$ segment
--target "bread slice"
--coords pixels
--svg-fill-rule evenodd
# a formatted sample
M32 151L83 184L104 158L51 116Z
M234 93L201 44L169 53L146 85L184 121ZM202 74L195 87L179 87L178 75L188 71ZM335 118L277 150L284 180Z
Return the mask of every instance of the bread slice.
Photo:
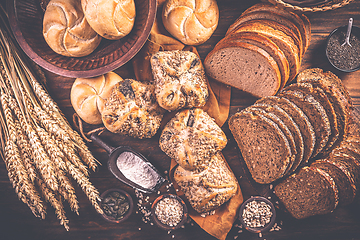
M277 95L286 98L291 101L295 104L300 108L301 108L308 118L315 130L316 140L315 145L313 153L311 157L314 157L321 152L326 145L328 141L331 131L329 120L325 110L319 102L311 95L305 95L299 91L293 90L286 90L282 91Z
M307 163L313 152L315 144L316 138L314 129L308 118L302 110L292 102L285 98L281 98L277 96L273 96L260 99L255 102L255 105L262 103L277 106L284 110L293 120L299 127L304 143L304 154L302 164Z
M281 76L281 80L280 89L282 89L288 80L290 71L288 61L285 55L279 47L275 43L265 36L255 32L240 32L238 33L231 34L219 41L221 42L226 41L226 42L231 41L245 42L256 46L268 52L270 55L276 62L279 68Z
M265 24L260 21L252 20L239 25L232 33L241 32L256 32L264 35L269 38L282 50L286 57L289 63L290 71L289 82L295 77L299 70L300 66L299 49L294 42L294 40L283 32L279 30L275 29L270 26Z
M355 163L352 158L349 157L344 155L335 155L328 158L328 161L335 165L343 171L347 176L352 184L353 187L355 191L358 189L359 185L360 175L359 168Z
M258 3L247 9L243 12L244 15L250 12L265 11L269 11L269 12L278 14L285 17L289 19L296 25L300 32L301 33L304 45L304 50L306 50L310 43L309 35L311 35L311 31L309 31L309 27L308 23L311 23L307 19L302 16L301 17L297 14L291 11L280 8L270 3ZM304 21L306 21L306 25L305 23Z
M295 83L286 87L286 90L296 90L301 92L305 95L310 95L314 97L321 105L324 109L326 113L329 120L331 130L331 134L329 137L329 139L322 152L322 156L325 156L329 154L333 148L334 143L338 139L339 135L338 125L337 123L336 114L334 109L327 96L322 89L318 87L314 87L309 83Z
M297 153L296 146L293 134L291 132L288 127L279 117L272 113L264 110L255 106L250 106L245 109L245 111L248 111L256 115L262 116L274 122L284 134L285 135L290 147L291 153L291 155L289 163L283 176L287 175L294 164Z
M326 159L319 159L312 163L311 166L314 166L328 173L334 180L338 188L339 194L339 206L344 206L349 204L352 203L355 197L356 192L355 192L351 182L344 172L339 168Z
M217 45L206 57L204 61L206 72L209 76L221 82L249 93L257 97L262 97L276 94L280 87L281 81L280 71L276 62L267 52L257 46L246 43L230 43L223 45Z
M245 111L241 111L230 117L229 122L229 128L235 139L240 149L241 153L253 179L257 182L263 184L268 184L278 179L283 176L289 164L292 154L287 138L277 125L272 121L262 116Z
M308 17L304 14L298 14L299 16L302 20L305 26L305 30L306 38L305 40L306 44L305 51L307 50L309 45L310 45L311 39L311 23Z
M320 214L326 214L331 212L336 208L338 200L338 191L335 182L330 178L326 176L329 176L319 169L314 167L304 167L298 172L290 176L274 187L275 194L284 205L287 210L294 218L301 219Z
M251 106L262 109L267 112L275 115L281 119L291 132L294 139L296 149L296 153L295 157L294 162L290 168L285 174L288 174L294 172L298 167L303 160L304 152L304 142L299 126L297 125L289 114L281 108L276 105L272 105L260 103L256 103Z

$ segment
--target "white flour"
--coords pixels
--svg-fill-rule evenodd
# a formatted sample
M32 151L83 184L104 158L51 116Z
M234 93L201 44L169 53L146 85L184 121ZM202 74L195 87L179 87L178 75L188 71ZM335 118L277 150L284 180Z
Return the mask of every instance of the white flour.
M159 178L158 174L144 161L140 158L134 154L130 152L124 152L119 155L116 163L118 168L126 178L139 185L145 188L151 189L151 188L155 187L157 182L158 182Z

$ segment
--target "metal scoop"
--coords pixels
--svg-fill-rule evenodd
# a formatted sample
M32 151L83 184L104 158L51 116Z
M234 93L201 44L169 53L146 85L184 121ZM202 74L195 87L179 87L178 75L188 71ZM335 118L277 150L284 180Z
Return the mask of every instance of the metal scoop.
M165 180L154 166L140 153L128 146L120 146L115 148L105 143L98 135L94 133L90 138L94 141L100 146L106 150L109 155L108 163L108 168L113 175L119 180L128 185L145 193L152 193L157 191Z
M345 41L341 46L344 46L346 44L350 46L351 48L350 40L349 42L351 33L353 22L353 18L350 18L348 24L346 36Z

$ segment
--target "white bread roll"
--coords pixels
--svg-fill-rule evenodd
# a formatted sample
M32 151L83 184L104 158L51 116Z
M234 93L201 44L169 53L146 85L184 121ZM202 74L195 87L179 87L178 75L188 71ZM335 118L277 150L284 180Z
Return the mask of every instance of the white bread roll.
M91 78L77 78L73 83L70 95L71 103L74 109L79 116L84 121L89 124L98 124L102 123L102 119L101 114L104 108L107 98L111 95L112 89L117 83L123 80L120 76L113 72L110 72L103 75L97 77Z
M51 0L47 6L44 16L43 23L43 35L50 48L57 53L65 56L76 57L80 57L88 55L94 51L100 43L102 38L92 29L85 18L81 7L80 0Z
M135 4L134 0L81 0L81 4L86 18L90 25L98 34L107 39L116 40L124 37L130 33L134 25L135 18L136 14Z
M163 23L167 31L176 38L187 45L198 45L203 43L209 39L217 27L219 19L219 9L216 0L167 0L163 6L162 17Z

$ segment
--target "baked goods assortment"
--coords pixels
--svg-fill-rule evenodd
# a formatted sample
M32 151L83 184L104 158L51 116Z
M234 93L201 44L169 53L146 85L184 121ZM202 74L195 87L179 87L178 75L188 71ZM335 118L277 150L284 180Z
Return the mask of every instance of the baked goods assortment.
M85 56L93 52L98 46L100 44L101 38L91 27L86 19L82 10L80 1L76 0L52 0L48 3L43 20L43 35L46 42L52 50L61 55L72 57L80 57Z
M330 72L324 72L319 68L305 70L298 75L297 82L287 86L275 96L270 96L259 99L254 104L235 114L229 120L229 127L239 147L245 162L252 176L256 182L264 184L270 183L292 173L299 167L320 156L326 156L335 148L340 145L342 141L347 135L349 113L353 106L346 90L337 76Z
M211 77L219 81L249 93L257 97L262 97L274 95L288 83L294 79L299 70L302 58L310 43L311 33L311 26L310 22L306 16L302 14L297 14L274 6L268 3L260 3L254 5L243 12L240 16L229 28L224 38L219 41L211 52L205 57L204 64L207 74Z
M167 0L163 6L162 13L162 21L167 31L174 37L186 45L200 45L209 39L217 27L219 19L219 9L216 0L187 0L183 1L171 0Z
M174 111L183 108L201 107L204 106L209 96L207 83L203 66L200 59L195 53L188 51L182 51L177 50L173 51L160 51L151 56L150 62L155 85L155 92L158 103L163 108L169 111Z

